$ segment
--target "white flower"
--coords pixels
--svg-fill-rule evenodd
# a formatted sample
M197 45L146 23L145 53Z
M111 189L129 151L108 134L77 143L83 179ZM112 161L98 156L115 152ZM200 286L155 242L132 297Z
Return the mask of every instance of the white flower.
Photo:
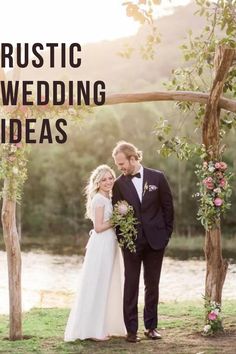
M207 325L205 325L203 329L204 333L208 333L210 331L211 327L209 324Z
M17 175L19 171L17 167L15 165L12 170L12 172L16 175Z
M214 172L215 171L215 167L213 166L209 166L208 169L209 172Z
M215 309L211 312L213 312L218 316L220 311L219 310L218 308Z
M10 151L13 153L17 151L17 147L15 145L11 145L11 147Z

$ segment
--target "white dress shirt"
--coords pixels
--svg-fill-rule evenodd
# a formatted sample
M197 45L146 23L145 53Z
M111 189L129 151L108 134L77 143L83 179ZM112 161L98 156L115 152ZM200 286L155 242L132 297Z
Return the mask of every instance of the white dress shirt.
M141 174L141 178L135 177L132 178L132 182L134 185L140 200L140 202L142 202L143 186L143 166L141 165L140 169L136 172Z

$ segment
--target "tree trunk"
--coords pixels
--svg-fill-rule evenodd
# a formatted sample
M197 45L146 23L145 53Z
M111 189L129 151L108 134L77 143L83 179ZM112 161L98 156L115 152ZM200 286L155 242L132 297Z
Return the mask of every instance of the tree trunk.
M8 269L9 293L10 321L10 326L9 339L12 340L22 339L22 323L21 314L22 310L21 301L21 256L20 245L16 225L16 201L8 199L6 192L9 181L5 178L4 185L4 190L2 212L2 218L3 232L6 249L7 253Z
M215 57L215 71L214 69L215 76L206 109L206 113L204 118L202 135L204 144L206 148L208 156L207 155L207 160L218 160L220 156L220 137L219 133L220 123L220 110L219 106L220 96L222 92L225 78L229 70L233 60L234 54L234 50L230 48L219 47ZM222 258L221 231L220 223L219 226L215 226L205 233L205 252L206 264L205 295L208 298L221 304L223 286L228 266L228 262Z
M221 233L220 227L206 232L205 245L205 254L207 262L206 280L205 287L205 296L209 297L212 300L216 301L217 303L221 303L222 293L223 286L228 266L228 262L222 258Z

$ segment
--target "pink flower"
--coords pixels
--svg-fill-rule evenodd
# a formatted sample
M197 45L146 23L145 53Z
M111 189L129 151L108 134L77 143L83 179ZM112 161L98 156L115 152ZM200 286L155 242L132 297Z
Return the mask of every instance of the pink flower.
M212 177L208 177L203 180L203 184L208 188L206 189L214 189L214 185Z
M220 181L220 186L223 187L226 185L226 181L223 177Z
M220 162L216 162L215 164L215 168L218 169L222 168L221 167L221 166Z
M211 311L208 315L208 319L213 321L216 320L217 316L217 314L213 311Z
M215 198L214 202L215 206L219 207L220 206L223 204L223 200L221 198L217 197L218 198Z
M22 147L22 143L20 142L18 143L15 144L15 145L17 148L21 148Z
M221 162L219 163L220 165L220 169L223 171L227 169L227 164L225 162Z
M124 215L126 215L128 211L128 206L125 204L119 204L118 206L118 210L119 214Z

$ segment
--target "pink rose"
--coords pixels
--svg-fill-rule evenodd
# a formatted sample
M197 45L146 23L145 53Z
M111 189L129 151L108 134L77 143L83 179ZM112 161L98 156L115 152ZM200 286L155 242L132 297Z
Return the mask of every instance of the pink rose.
M223 200L221 198L217 197L218 198L215 198L214 202L215 206L219 207L220 206L223 204Z
M223 171L227 169L227 164L225 162L221 162L219 163L220 165L220 169Z
M203 180L203 184L208 188L206 189L214 189L214 185L212 177L208 177Z
M215 168L218 169L222 168L221 167L221 166L220 162L216 162L215 164Z
M209 183L212 183L213 181L212 177L207 177L203 180L203 184L205 184L205 185Z
M119 214L124 215L126 215L128 211L128 206L125 204L119 204L118 206L118 210Z
M220 186L223 187L226 185L226 181L223 177L220 181Z
M217 316L217 314L215 312L211 311L208 315L208 319L213 321L216 320Z

